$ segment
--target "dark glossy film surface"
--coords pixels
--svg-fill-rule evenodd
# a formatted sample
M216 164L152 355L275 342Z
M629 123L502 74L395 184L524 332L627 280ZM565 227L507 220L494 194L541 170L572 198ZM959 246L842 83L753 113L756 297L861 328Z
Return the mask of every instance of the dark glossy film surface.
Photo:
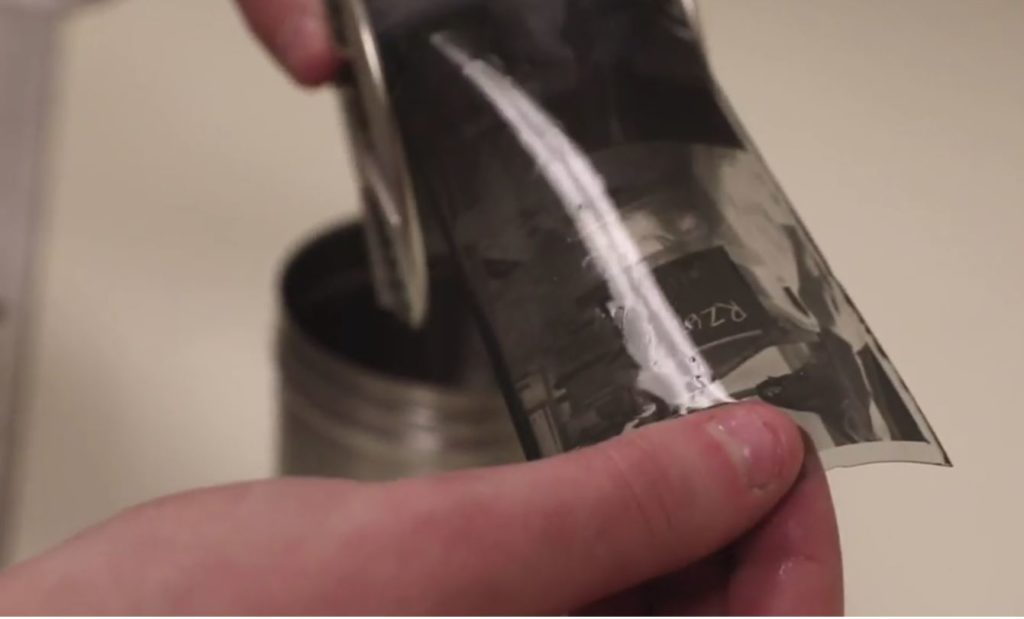
M681 3L662 0L457 0L418 2L371 2L386 74L422 206L442 224L470 288L526 443L542 456L590 445L657 421L741 399L759 398L792 412L833 466L885 460L946 463L946 457L914 401L716 89Z

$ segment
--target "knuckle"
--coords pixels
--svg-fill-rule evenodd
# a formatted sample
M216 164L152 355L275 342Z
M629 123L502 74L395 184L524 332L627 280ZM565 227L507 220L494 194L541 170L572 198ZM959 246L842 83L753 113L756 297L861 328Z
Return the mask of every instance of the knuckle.
M675 543L680 527L680 521L693 495L693 488L685 475L680 475L678 464L667 462L664 453L649 442L643 434L636 434L614 441L601 450L604 466L611 483L622 488L616 495L628 502L626 509L633 514L633 520L643 528L643 534L650 543L658 545Z

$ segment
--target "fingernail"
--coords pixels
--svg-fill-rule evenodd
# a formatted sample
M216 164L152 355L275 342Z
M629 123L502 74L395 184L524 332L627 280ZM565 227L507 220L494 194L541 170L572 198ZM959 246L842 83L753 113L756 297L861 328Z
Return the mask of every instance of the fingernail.
M280 56L282 61L290 72L296 75L302 75L310 63L315 60L316 56L325 46L324 38L327 34L326 30L318 19L309 15L298 15L283 28L278 47Z
M784 461L784 448L782 436L767 423L758 411L740 407L736 407L717 413L709 425L712 434L725 446L726 450L743 473L748 485L755 490L769 489L782 476Z

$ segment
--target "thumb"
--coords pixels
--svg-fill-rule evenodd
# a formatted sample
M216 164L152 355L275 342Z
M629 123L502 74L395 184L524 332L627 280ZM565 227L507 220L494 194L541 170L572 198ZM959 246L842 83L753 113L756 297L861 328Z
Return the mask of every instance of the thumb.
M237 0L237 4L251 29L272 55L297 82L309 86L315 86L325 83L335 75L341 63L341 56L334 43L328 23L323 0Z

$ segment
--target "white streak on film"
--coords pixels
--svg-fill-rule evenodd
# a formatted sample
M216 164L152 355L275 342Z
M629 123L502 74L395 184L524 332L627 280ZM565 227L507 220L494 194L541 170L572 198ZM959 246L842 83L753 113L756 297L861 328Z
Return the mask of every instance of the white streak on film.
M524 148L536 161L540 170L558 196L594 261L594 265L606 280L619 316L627 350L640 367L639 386L686 412L733 401L721 384L711 380L710 368L663 294L607 192L604 182L586 155L565 133L557 123L512 80L481 59L474 58L442 32L433 36L432 42L466 77L494 107L511 128Z

